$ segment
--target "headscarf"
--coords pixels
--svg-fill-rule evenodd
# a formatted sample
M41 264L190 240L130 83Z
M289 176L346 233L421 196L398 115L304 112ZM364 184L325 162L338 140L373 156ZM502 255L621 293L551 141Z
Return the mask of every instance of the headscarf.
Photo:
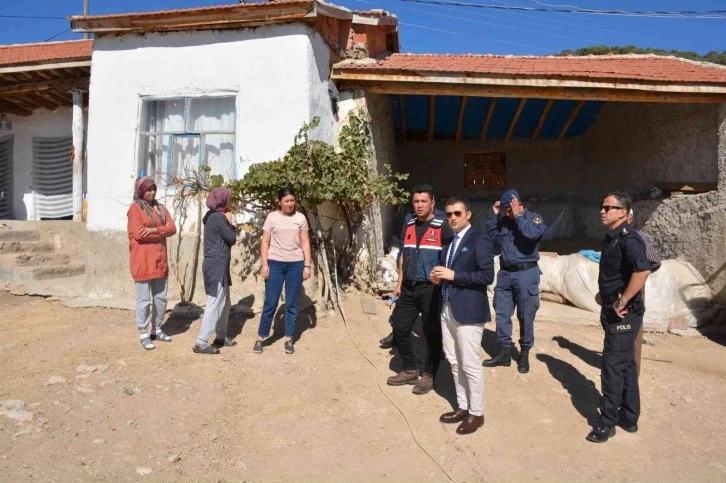
M213 210L223 214L225 213L225 208L229 203L231 199L231 191L225 188L214 188L210 193L207 198L206 203L207 207L211 210Z
M156 188L156 184L152 178L145 176L137 178L135 183L134 198L134 202L140 206L150 219L153 227L157 226L155 218L152 215L152 209L155 210L161 221L162 225L166 224L165 216L160 204L155 200L149 205L143 198L144 194L153 188Z

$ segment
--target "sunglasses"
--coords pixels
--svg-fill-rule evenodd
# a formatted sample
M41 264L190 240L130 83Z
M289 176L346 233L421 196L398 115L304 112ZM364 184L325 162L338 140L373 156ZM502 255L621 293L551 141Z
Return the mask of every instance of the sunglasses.
M445 213L446 217L446 218L450 218L453 216L458 217L462 217L464 212L456 210L458 211L448 212Z
M624 207L618 206L604 205L602 207L601 205L601 210L607 213L611 210L616 209L627 209Z

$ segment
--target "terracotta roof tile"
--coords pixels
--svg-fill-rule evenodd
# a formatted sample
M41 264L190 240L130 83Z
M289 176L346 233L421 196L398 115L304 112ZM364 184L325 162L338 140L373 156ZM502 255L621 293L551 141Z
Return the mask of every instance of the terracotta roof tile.
M93 40L78 40L76 41L52 42L32 44L23 44L0 46L0 66L20 65L67 60L90 60L93 48Z
M469 74L518 75L535 77L582 78L689 83L726 84L726 67L702 62L696 62L672 57L649 55L615 55L576 57L553 57L474 55L394 54L378 62L364 61L339 63L334 67L346 70L364 71L368 73L398 73L431 72Z
M237 10L241 8L266 7L270 7L281 4L302 5L312 5L316 0L278 0L274 1L268 1L245 3L241 3L180 9L176 9L157 11L133 12L103 15L81 16L74 16L67 18L70 20L86 20L90 19L95 20L132 17L134 18L164 14L195 13L217 12L227 10Z

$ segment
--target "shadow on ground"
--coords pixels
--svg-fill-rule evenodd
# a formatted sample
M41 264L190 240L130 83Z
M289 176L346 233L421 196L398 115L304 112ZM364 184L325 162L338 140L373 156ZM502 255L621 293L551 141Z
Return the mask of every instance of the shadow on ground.
M599 417L598 408L601 396L593 381L589 380L574 367L566 362L546 354L536 354L537 360L545 364L550 373L562 386L569 393L571 401L576 410L587 420L590 425L595 425Z

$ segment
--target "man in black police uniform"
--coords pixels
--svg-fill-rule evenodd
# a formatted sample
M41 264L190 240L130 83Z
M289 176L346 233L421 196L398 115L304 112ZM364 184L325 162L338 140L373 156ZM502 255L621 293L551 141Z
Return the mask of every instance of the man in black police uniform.
M428 184L414 187L412 200L415 216L406 222L403 231L402 248L398 266L398 285L393 294L397 300L392 316L394 344L403 363L403 370L398 374L388 378L387 383L393 386L414 384L413 393L420 395L430 392L439 366L443 350L441 329L439 317L440 297L440 288L433 284L430 277L433 268L439 264L439 256L443 245L453 238L451 229L445 222L445 218L434 213L435 202L432 188ZM423 377L419 378L418 365L412 344L412 330L419 313L422 317L424 334L427 344L427 355Z
M605 333L604 348L602 354L601 384L602 396L600 405L601 421L586 438L591 442L602 443L615 434L616 425L628 432L635 433L638 429L637 423L640 413L640 400L637 369L634 354L634 342L642 324L645 308L641 292L650 273L651 265L647 257L644 243L627 222L628 215L631 208L631 199L626 193L613 192L606 197L601 208L601 221L609 230L604 240L599 270L599 292L595 298L601 306L601 323Z

